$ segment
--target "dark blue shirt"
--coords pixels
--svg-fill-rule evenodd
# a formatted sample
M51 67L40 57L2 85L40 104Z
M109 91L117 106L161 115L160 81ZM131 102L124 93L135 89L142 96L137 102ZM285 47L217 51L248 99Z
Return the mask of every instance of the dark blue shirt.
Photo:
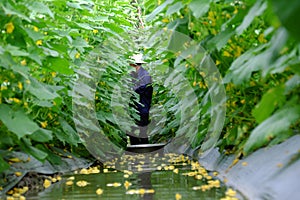
M138 71L131 74L133 78L134 87L133 88L135 92L139 94L139 103L135 103L135 105L139 113L145 113L143 114L149 113L149 112L151 105L153 89L152 84L152 79L150 75L147 70L146 70L142 67L140 67Z

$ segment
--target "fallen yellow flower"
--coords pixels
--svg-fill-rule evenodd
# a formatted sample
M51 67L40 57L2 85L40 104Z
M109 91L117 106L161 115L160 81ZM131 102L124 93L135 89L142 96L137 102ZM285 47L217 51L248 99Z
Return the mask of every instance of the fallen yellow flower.
M225 193L226 196L234 197L236 195L236 191L232 190L234 189L229 188Z
M46 188L50 187L52 182L50 180L46 179L45 179L43 184L44 188Z
M80 187L84 187L88 185L89 183L87 181L81 180L83 181L78 181L77 180L76 185Z
M73 185L73 181L70 180L66 182L66 185L69 186Z
M110 187L118 187L122 185L121 183L116 182L114 183L108 183L107 186Z
M175 199L178 200L182 199L182 194L181 196L178 192L177 194L176 192Z
M124 186L126 189L126 191L129 187L129 186L133 185L129 182L127 181L125 181Z
M99 188L96 190L96 194L99 195L103 194L103 190L100 188Z
M12 162L21 162L23 161L18 158L10 158L9 161Z
M14 174L18 177L22 175L22 173L20 172L15 172Z
M177 168L172 171L177 174L178 174L179 170L178 168Z

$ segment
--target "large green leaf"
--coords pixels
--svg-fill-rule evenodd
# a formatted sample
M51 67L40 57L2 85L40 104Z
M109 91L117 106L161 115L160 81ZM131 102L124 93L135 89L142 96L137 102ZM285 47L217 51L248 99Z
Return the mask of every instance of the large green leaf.
M9 43L6 47L5 45L5 51L9 52L12 56L29 56L29 53L25 51L20 49L19 47L10 45Z
M10 165L6 162L4 160L1 155L0 157L0 173L1 173L6 170L10 168Z
M152 21L155 17L157 15L163 11L169 4L173 3L174 0L167 0L159 6L151 13L147 16L146 17L146 21Z
M56 98L60 96L57 93L58 89L59 90L63 88L60 86L53 86L43 83L40 82L33 78L30 78L30 83L28 86L28 91L39 99L42 100L51 100Z
M54 14L53 13L49 8L48 6L41 2L35 1L30 1L29 3L28 1L26 5L30 10L32 12L44 14L45 14L49 15L52 18L54 18Z
M246 16L245 15L244 19L242 23L236 30L238 35L242 34L245 29L249 27L249 26L252 22L255 17L260 15L266 10L267 6L267 2L266 2L263 0L258 0L250 10Z
M263 146L270 142L272 139L277 137L277 135L281 134L285 134L289 129L291 125L292 124L299 120L300 116L300 105L292 105L294 106L289 106L281 109L279 110L273 115L264 121L254 129L251 133L251 134L244 147L244 152L247 154L258 148Z
M4 104L0 104L0 119L5 126L12 132L16 134L18 138L22 138L23 136L32 134L33 133L39 129L39 127L35 122L30 119L22 109L18 109L17 111L12 110L9 106Z
M47 60L47 61L49 64L51 69L52 69L59 73L67 75L71 75L75 73L74 72L72 68L70 67L70 63L67 59L63 58L55 57L49 57Z
M193 14L196 18L198 18L202 16L208 11L210 6L210 1L212 0L192 0L188 6L191 10Z
M178 2L173 5L169 6L169 7L166 13L168 15L172 15L172 14L180 11L184 6L185 5L181 2Z
M52 131L45 129L40 128L40 129L37 130L37 131L30 135L30 138L35 141L42 142L47 142L53 139L52 135Z
M299 19L298 21L300 10L300 1L298 0L290 0L287 2L280 0L271 0L275 12L278 16L283 26L285 26L294 38L295 37L299 42L300 40L300 34Z
M230 28L227 28L227 29L219 33L214 37L208 41L206 47L211 50L215 49L215 48L219 51L226 45L228 41L234 34L234 29Z
M81 141L78 134L69 124L69 123L62 118L60 118L59 121L63 130L63 132L58 131L57 133L56 131L56 135L62 142L66 142L73 145L77 146L77 144L81 142Z
M35 147L31 144L30 139L26 138L22 138L21 143L22 143L21 147L23 150L37 159L41 161L44 161L46 158L48 154L45 152Z
M300 86L300 75L296 74L293 77L288 80L285 84L285 93L287 94L296 88Z
M20 11L16 8L17 7L21 7L17 4L16 3L13 7L11 4L7 3L4 6L1 2L1 5L0 5L4 11L6 15L14 15L20 17L20 18L25 20L29 22L31 22L31 19L24 14L24 10ZM14 7L15 5L16 7Z
M277 87L273 88L272 88L264 94L261 100L257 106L252 110L252 113L258 123L260 123L266 119L270 116L277 106L281 106L285 101L285 98L284 93L285 89L283 85Z

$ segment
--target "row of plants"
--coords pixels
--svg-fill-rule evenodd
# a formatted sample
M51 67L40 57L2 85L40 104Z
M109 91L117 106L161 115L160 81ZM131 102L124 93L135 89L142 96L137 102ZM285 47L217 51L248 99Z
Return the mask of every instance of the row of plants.
M91 157L78 133L74 122L73 99L72 93L78 79L81 69L85 67L88 59L99 67L104 66L96 60L111 56L115 52L109 52L99 48L111 37L120 36L118 43L122 43L122 32L133 30L137 25L136 17L138 12L135 4L130 1L112 1L108 0L86 1L77 0L71 1L62 1L58 0L48 1L25 1L5 0L0 2L0 14L1 18L0 27L0 83L1 87L0 96L0 152L0 172L5 172L13 162L27 162L11 156L11 152L21 151L43 162L47 160L54 165L60 165L62 156L80 156ZM120 143L118 132L114 132L115 128L106 121L101 122L102 113L108 113L109 109L107 105L108 101L102 99L100 103L96 102L99 120L107 134L116 139L115 143ZM101 95L95 94L95 99L106 98L104 81L97 80L99 84ZM110 61L106 70L112 71L107 80L116 75L115 68L121 64L115 65ZM97 48L99 52L95 57L90 57ZM126 60L125 54L118 53ZM1 180L1 185L5 183L5 179ZM125 68L120 70L126 73ZM125 61L121 61L124 67Z
M159 30L170 30L184 34L206 49L213 60L222 76L226 94L226 119L218 143L219 148L229 153L235 153L239 156L248 154L259 148L279 143L299 132L300 113L299 100L299 31L296 20L296 14L299 9L299 3L295 1L284 4L276 0L265 1L261 0L247 0L243 1L225 0L208 0L204 1L196 0L176 1L178 0L154 1L144 1L143 7L146 17L146 24L153 27L152 34L156 35ZM205 79L205 75L200 72L186 59L176 66L175 60L182 52L166 54L151 48L145 51L152 53L152 57L158 57L162 60L166 61L166 65L174 67L187 66L185 73L195 90L207 91ZM209 124L209 117L211 110L206 108L201 114L201 121L204 121L204 126L199 128L198 136L190 139L194 148L200 147L204 140L201 134ZM203 101L203 96L199 95L199 102Z

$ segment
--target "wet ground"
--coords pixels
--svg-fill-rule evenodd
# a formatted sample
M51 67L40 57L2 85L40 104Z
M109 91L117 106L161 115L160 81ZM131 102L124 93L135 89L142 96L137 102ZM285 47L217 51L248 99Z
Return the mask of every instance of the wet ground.
M140 154L136 155L125 155L120 159L104 163L104 166L93 166L89 168L80 170L65 174L58 178L59 180L50 177L43 182L45 190L38 193L25 194L26 199L105 199L113 200L126 199L147 199L167 200L174 199L178 200L182 199L197 200L201 199L210 200L220 199L221 200L229 199L234 200L239 199L243 199L241 195L232 189L226 187L224 183L220 182L217 177L217 172L209 172L201 166L198 162L189 160L188 156L172 154L161 155L157 154L150 155Z

